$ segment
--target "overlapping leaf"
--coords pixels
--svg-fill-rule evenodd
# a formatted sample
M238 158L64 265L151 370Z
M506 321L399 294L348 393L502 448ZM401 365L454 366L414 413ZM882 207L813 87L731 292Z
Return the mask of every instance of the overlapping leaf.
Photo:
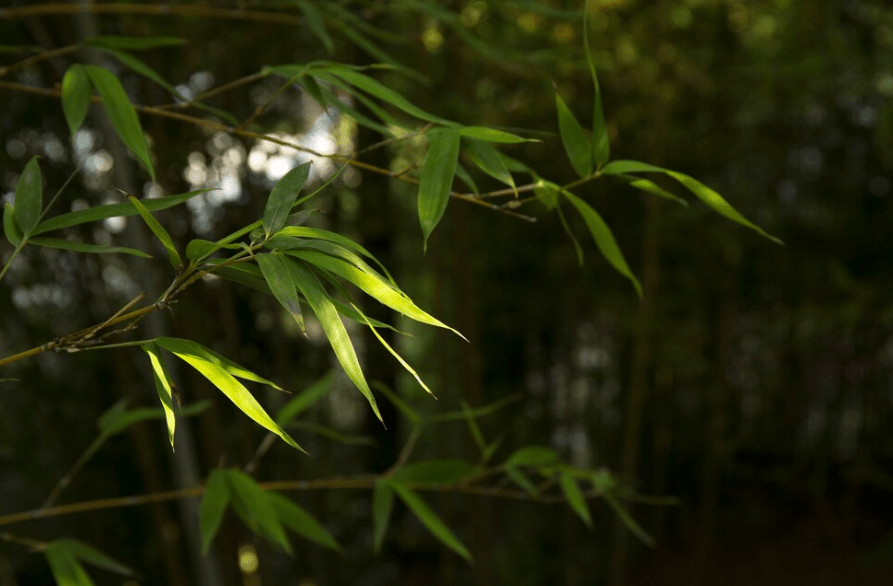
M284 227L287 218L295 202L309 175L311 162L307 162L296 167L285 174L276 184L268 197L263 216L263 226L265 234L268 237L277 232Z
M176 269L182 267L183 263L170 235L164 227L153 217L148 209L144 206L142 202L132 195L128 198L155 236L161 242L167 253L171 265Z
M561 138L567 154L574 170L581 177L591 176L593 169L592 144L578 121L557 92L556 93L556 107L558 114L559 129Z

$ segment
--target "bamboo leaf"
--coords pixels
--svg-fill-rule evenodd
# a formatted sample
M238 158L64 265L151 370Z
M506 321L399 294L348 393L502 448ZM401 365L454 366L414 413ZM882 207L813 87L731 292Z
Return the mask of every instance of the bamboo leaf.
M643 542L650 547L655 547L655 540L642 528L622 505L613 493L607 492L602 495L606 501L621 521L627 528L631 532Z
M291 555L292 550L281 521L278 510L271 497L272 493L266 491L247 475L235 469L225 470L226 481L229 486L231 499L240 506L234 507L248 525L256 529Z
M284 405L279 410L276 415L276 420L279 425L283 427L288 425L300 414L307 410L323 396L330 391L335 374L331 371L298 394L297 394Z
M103 569L127 576L135 576L135 571L95 548L81 541L73 539L65 538L54 540L51 545L57 549L64 549L70 556L79 561L84 562Z
M587 526L591 527L592 521L588 506L576 479L573 475L561 472L559 480L560 487L565 498L572 509L584 522Z
M503 468L515 468L535 466L542 466L552 464L559 460L558 453L549 448L534 446L527 446L517 450L502 464Z
M218 242L214 242L201 239L193 239L187 245L185 252L187 259L194 263L200 262L218 250L222 248L233 250L237 250L241 248L238 244L222 244Z
M484 141L473 139L466 139L463 143L464 147L464 151L479 168L492 177L514 189L515 187L515 182L504 161L500 158L498 153L492 145Z
M456 171L455 174L474 194L479 195L479 190L476 184L471 176L461 163L457 163Z
M298 5L306 20L310 30L323 45L327 52L330 54L334 53L334 43L325 26L322 15L318 9L312 3L305 0L299 0Z
M769 234L746 218L734 208L717 192L688 175L649 164L630 160L621 160L611 162L602 169L602 173L608 175L621 175L629 173L652 172L662 173L675 179L713 210L723 216L737 223L755 231L764 237L778 244L784 244L781 240Z
M377 481L373 492L372 501L373 535L374 551L380 554L390 521L394 500L393 492L386 481Z
M150 343L140 346L148 354L153 370L155 384L164 413L169 435L169 440L173 450L174 445L174 438L176 422L174 410L173 397L173 385L168 376L161 361L160 351L155 343Z
M14 246L16 246L22 241L23 236L15 222L15 214L14 207L10 202L5 202L3 218L3 224L4 234L8 242Z
M629 175L614 175L619 179L625 182L632 187L639 190L656 195L663 198L668 199L688 208L688 202L656 184L650 180Z
M59 215L40 222L31 233L34 235L113 217L138 215L139 211L129 202L109 204L89 208ZM181 204L198 195L213 190L211 189L201 189L186 193L158 198L141 200L142 205L150 212L160 211Z
M171 338L157 338L153 340L160 346L173 353L189 364L207 379L225 395L244 413L261 426L277 435L294 448L304 451L285 431L274 422L255 398L233 375L217 362L202 357L194 350L183 351L178 349L183 345L199 345L187 340L178 340L179 344L170 344Z
M76 252L91 253L119 253L128 254L144 258L153 258L151 255L137 249L127 247L111 246L105 246L71 241L59 238L45 237L38 237L29 239L29 243L49 248L68 250Z
M91 101L93 85L83 65L73 64L66 72L63 78L61 93L63 112L72 135L80 128L86 116Z
M512 467L507 467L505 470L507 476L529 494L535 497L539 492L535 485L529 480L525 474L516 468Z
M560 135L567 154L574 169L581 178L591 176L593 169L592 144L575 117L556 91L556 106L558 113L558 118Z
M615 269L631 281L639 297L642 298L642 289L638 279L634 276L627 263L608 226L597 212L584 201L566 190L562 190L562 194L570 201L582 216L601 253Z
M473 563L472 555L462 543L428 505L414 492L400 483L391 481L387 484L400 498L429 531L444 544L469 562Z
M128 198L153 233L163 245L168 255L169 261L176 270L182 267L183 263L170 235L164 227L154 218L146 207L135 197L131 195Z
M154 182L155 174L149 153L145 135L141 129L137 115L118 79L109 71L101 67L93 65L85 65L84 67L93 84L99 92L103 100L103 104L114 129L125 145L146 167Z
M379 381L375 381L371 384L375 389L382 393L396 408L414 424L420 424L421 418L416 410L411 407L392 390L386 385Z
M374 397L369 387L361 368L351 341L337 311L331 301L328 295L314 275L302 265L295 261L290 261L288 265L295 283L315 313L340 363L349 377L368 401L378 419L383 421Z
M311 162L307 162L296 167L284 175L273 188L267 200L263 217L263 224L265 235L269 237L284 227L287 218L297 197L307 180L309 173Z
M424 238L424 247L427 247L428 238L442 217L448 202L457 163L460 144L460 135L455 129L449 128L431 130L427 135L430 143L421 173L418 200L419 216Z
M346 82L363 91L421 120L442 124L449 124L449 121L430 114L417 106L395 91L382 84L373 78L353 69L338 66L336 67L327 67L326 71L341 78Z
M583 34L584 48L594 87L592 133L592 160L596 168L600 167L608 161L610 156L610 143L604 116L600 88L589 44L588 3L584 5L583 25L584 29Z
M306 330L297 289L286 261L280 254L257 254L255 259L272 293L282 307L286 309L296 322L302 332Z
M330 532L304 509L286 497L275 492L270 491L265 494L281 523L299 535L319 545L341 552L342 549Z
M505 143L512 144L526 142L540 142L535 139L527 139L511 133L491 128L476 126L467 126L460 129L461 136L488 142Z
M301 226L286 226L274 235L271 241L281 237L296 238L307 238L317 240L323 240L339 246L364 256L374 261L390 281L394 281L384 265L380 262L366 249L356 242L340 234L323 229ZM347 260L359 268L366 270L363 262L340 251L335 252L333 248L321 248L324 252Z
M209 474L199 511L199 523L202 542L202 550L205 554L209 551L210 545L222 522L225 511L229 503L230 493L224 470L216 469Z
M153 340L161 347L173 353L188 355L213 363L235 377L268 385L274 389L282 391L283 389L275 383L244 368L221 355L198 343L191 340L168 337L160 337Z
M44 555L50 567L52 574L57 586L95 586L93 581L91 580L81 564L75 559L71 553L64 548L60 547L54 547L54 543L50 543L44 551Z
M39 220L42 209L42 198L43 194L42 179L37 157L35 156L30 159L19 177L15 190L13 209L16 223L26 239L32 232Z

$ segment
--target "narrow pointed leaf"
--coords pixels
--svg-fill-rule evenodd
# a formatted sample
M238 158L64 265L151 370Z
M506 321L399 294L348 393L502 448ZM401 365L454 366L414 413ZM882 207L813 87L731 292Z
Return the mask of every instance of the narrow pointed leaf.
M375 552L380 554L390 521L394 500L393 492L386 481L378 481L375 485L372 498L373 540Z
M174 446L174 438L176 422L173 399L173 386L165 370L161 359L160 352L156 344L152 343L148 343L141 346L144 351L148 354L153 370L156 389L158 393L160 401L164 410L165 418L169 434L169 439L172 449Z
M405 486L397 482L389 482L389 486L400 498L428 530L444 544L469 562L474 562L471 553L427 504L414 492Z
M379 381L373 381L372 386L381 393L405 416L414 424L420 424L421 418L416 410L411 407L392 390L386 385Z
M779 244L784 244L781 240L767 233L761 228L743 216L736 210L717 192L688 175L649 164L630 160L619 160L607 164L602 170L602 174L621 175L629 173L652 172L662 173L675 179L689 190L714 211L735 222L751 229L768 239Z
M558 204L558 195L560 190L559 186L551 182L545 181L541 181L534 191L535 195L545 207L546 209L550 211L556 208Z
M464 460L452 459L442 459L408 463L394 472L392 479L398 482L421 485L446 485L458 483L476 474L477 468Z
M283 390L279 385L244 368L223 356L192 340L168 337L159 337L154 340L159 346L173 353L189 355L211 362L219 366L235 377L268 385L277 390Z
M610 229L598 213L584 201L566 190L562 190L562 194L570 201L582 216L601 253L615 269L630 280L635 288L639 297L642 298L642 289L639 282L630 269Z
M560 96L556 92L556 106L558 114L559 129L562 141L570 161L574 169L580 177L587 177L592 174L593 168L592 146L590 140L579 123Z
M296 322L302 332L306 330L297 289L286 261L280 254L259 254L254 257L275 298Z
M342 67L332 67L328 71L361 90L421 120L443 124L449 122L441 118L428 113L411 102L397 92L391 89L372 78L364 74L354 70Z
M233 244L229 245L200 239L193 239L187 245L185 252L186 258L193 262L198 262L206 258L218 250L222 248L233 250L238 250L241 246Z
M592 526L592 521L588 506L575 477L571 474L561 473L559 481L560 487L565 498L572 509L584 522L588 526Z
M177 37L147 37L113 36L96 36L85 40L83 44L99 48L105 48L127 50L142 50L182 45L186 43L185 39Z
M118 253L127 254L144 258L154 258L149 254L134 248L114 246L105 246L71 241L63 239L48 237L38 237L29 239L29 243L49 248L68 250L76 252L105 254L103 253Z
M583 267L584 259L584 255L583 250L578 240L567 222L560 204L558 204L555 208L563 228L570 239L575 249L579 265Z
M63 549L73 557L79 561L84 562L103 569L127 576L135 576L135 571L95 548L81 541L73 539L59 539L52 542L52 545L56 548Z
M675 202L685 207L688 207L688 202L651 181L646 179L629 175L615 175L620 179L632 187L645 192L650 193Z
M583 33L584 47L590 72L592 78L594 90L592 131L592 159L595 166L600 167L608 161L610 156L610 147L608 134L604 116L600 88L589 44L589 33L588 18L589 6L587 2L584 6L584 29Z
M442 217L447 205L458 159L460 143L460 136L457 130L450 128L428 131L429 147L421 173L418 198L419 217L424 237L424 245L426 248L428 239Z
M226 396L245 414L261 426L277 435L294 448L304 451L288 434L273 421L253 395L226 370L217 364L199 357L192 353L182 353L172 350L163 343L161 337L155 340L158 345L167 349L189 364L205 377Z
M315 404L319 399L330 391L334 377L334 373L330 371L306 389L297 394L282 407L278 411L276 415L276 420L279 425L284 427L290 424L297 416L305 411Z
M376 416L379 420L383 421L376 402L363 373L351 341L337 311L331 301L328 295L314 275L306 268L297 262L293 261L288 264L295 283L300 291L307 300L317 317L340 363L349 377L368 401Z
M317 544L340 552L342 549L335 539L327 529L305 510L283 495L271 491L266 493L267 498L272 505L281 523L299 535Z
M66 72L63 78L61 98L64 115L72 135L80 128L87 114L92 95L93 85L83 65L73 64Z
M359 245L350 240L339 235L339 239L324 237L314 234L318 232L325 233L329 231L303 227L286 227L267 242L266 246L272 249L290 250L303 248L318 250L332 256L339 257L363 271L374 274L377 272L358 256L357 252L373 260L378 266L392 285L397 286L393 278L384 265ZM286 232L294 234L305 234L300 237L282 237Z
M479 195L479 190L476 184L473 179L468 172L461 163L457 163L455 175L471 190L473 194Z
M151 214L149 210L135 197L131 195L128 198L155 236L159 239L166 251L170 262L175 269L182 267L183 263L170 235L167 231Z
M102 97L104 107L115 130L126 146L146 167L154 181L155 175L145 135L141 129L137 115L118 79L110 72L102 67L91 65L85 65L86 72Z
M307 162L296 167L284 175L273 188L268 198L263 216L263 222L264 232L267 237L277 232L285 226L286 219L291 212L292 207L296 200L308 177L311 163Z
M606 501L629 531L635 535L644 543L650 547L655 547L655 540L642 528L622 505L613 493L607 492L602 495Z
M244 519L249 526L255 525L260 532L289 553L293 552L276 508L271 498L272 493L266 491L247 475L235 469L225 471L227 483L230 489L230 498L239 503L242 507L236 507L237 512L245 511L248 517Z
M472 410L466 401L462 400L460 403L465 421L474 440L482 454L486 451L486 441L474 415Z
M299 0L298 5L304 16L310 30L323 45L327 52L331 55L334 51L334 43L325 26L322 15L318 9L312 3L305 0Z
M556 451L548 448L533 446L529 446L518 449L503 463L503 468L536 466L540 466L552 464L558 461L559 457Z
M436 319L419 308L401 291L376 273L361 270L355 266L336 258L310 250L291 250L286 254L306 261L311 264L324 269L350 282L383 304L418 322L451 330L459 336L465 338L459 332Z
M36 235L55 230L114 217L138 215L139 211L129 201L124 203L108 204L89 208L59 215L40 222L31 234ZM186 193L168 196L160 198L141 200L141 204L150 212L154 212L170 208L185 202L194 197L213 189L201 189Z
M415 370L395 351L377 331L370 321L366 317L353 303L352 306L363 319L364 321L369 327L376 338L382 346L392 354L404 368L408 372L412 375L422 388L431 395L434 396L434 394L428 386L424 382Z
M499 130L485 127L475 126L469 126L460 128L460 133L462 136L487 142L506 143L510 144L526 142L539 142L534 139L527 139L514 134Z
M492 177L514 189L515 187L515 182L504 161L500 158L498 153L492 145L484 141L473 139L466 139L463 143L463 147L464 151L479 168Z
M17 246L22 240L23 236L15 222L15 214L14 207L10 202L5 202L3 217L3 223L4 235L8 242L14 246Z
M214 538L223 520L225 511L229 503L230 495L229 485L226 481L225 471L220 469L214 469L208 477L206 487L199 510L199 523L202 542L202 553L207 553Z
M14 217L17 225L25 237L31 234L38 222L42 209L42 200L43 192L42 179L37 157L35 156L30 159L19 177L15 190L14 201Z
M505 470L507 476L530 495L535 496L539 493L538 489L532 483L525 474L518 469L513 467L507 467Z
M44 551L44 555L50 567L52 574L57 586L96 586L79 562L74 558L70 552L63 548L55 547L52 542Z

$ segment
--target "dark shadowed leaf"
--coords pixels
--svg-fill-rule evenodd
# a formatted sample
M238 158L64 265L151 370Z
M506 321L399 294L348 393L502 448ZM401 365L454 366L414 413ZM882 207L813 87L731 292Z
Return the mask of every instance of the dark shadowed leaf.
M61 94L63 112L72 135L80 128L86 116L91 101L93 85L83 65L75 64L68 69L63 78Z
M92 37L84 41L85 44L93 47L128 50L142 50L182 45L186 43L186 39L175 37L145 37L113 36L100 36Z
M54 540L51 545L57 549L63 549L68 552L71 556L78 560L106 570L127 576L134 576L135 572L132 569L93 547L79 540L65 538Z
M288 552L292 552L291 547L280 519L279 509L273 502L272 492L268 492L261 488L252 478L234 468L224 472L230 491L230 499L240 506L233 506L249 527L255 529Z
M492 177L509 186L515 189L515 182L504 161L500 158L498 153L492 145L484 141L472 139L466 139L463 143L463 150L480 169Z
M38 223L42 209L42 196L43 192L42 179L37 157L35 156L30 159L20 175L15 189L14 202L14 216L17 225L25 237L29 236Z
M591 526L592 522L591 516L586 501L574 475L561 472L559 481L560 487L566 500L574 512L584 521L587 526Z
M400 483L391 481L388 484L413 513L432 534L445 545L472 564L473 560L470 552L428 505L414 492Z
M530 446L517 449L503 464L504 468L517 467L540 466L552 464L558 461L559 457L556 451L549 448L534 446Z
M374 552L380 553L389 524L393 507L394 497L393 493L386 481L377 481L372 496L372 509Z
M224 470L215 468L209 475L206 483L206 487L199 511L199 523L202 542L202 551L206 553L223 520L225 511L229 503L230 493Z
M277 232L284 227L287 218L291 212L292 207L296 200L308 177L311 163L307 162L296 167L284 175L273 188L267 200L263 216L263 224L265 235L268 237Z
M151 255L139 250L127 247L97 245L71 241L63 239L48 237L38 237L29 239L29 243L49 248L59 249L85 253L120 253L127 254L144 258L153 258Z
M400 468L392 474L392 479L399 482L411 484L436 485L454 484L473 476L477 469L465 460L451 459L443 459L409 463Z
M299 0L298 5L304 16L310 30L323 45L327 52L331 55L334 51L334 43L326 28L322 15L315 5L305 0Z
M595 66L589 44L589 30L588 21L589 3L584 4L583 32L584 48L594 88L592 134L592 158L595 166L600 167L608 161L610 156L610 150L609 139L603 111L601 94Z
M304 390L297 394L284 405L276 414L276 420L279 425L284 427L288 425L300 414L307 410L331 389L332 382L334 379L334 372L331 371Z
M281 523L299 535L317 544L341 552L341 547L327 529L301 507L286 497L270 490L266 495Z
M287 264L286 259L278 254L259 254L254 256L268 285L275 298L296 322L302 332L306 331L297 288Z

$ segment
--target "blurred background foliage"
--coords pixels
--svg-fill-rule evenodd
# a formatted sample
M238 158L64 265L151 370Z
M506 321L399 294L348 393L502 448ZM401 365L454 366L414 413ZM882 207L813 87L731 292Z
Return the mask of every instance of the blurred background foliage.
M577 466L610 468L644 494L676 495L679 507L631 505L633 514L658 542L653 551L631 537L603 502L593 501L594 530L588 530L568 509L444 494L431 501L477 557L472 567L437 543L399 507L381 557L371 554L370 494L356 491L305 492L295 498L323 521L347 550L344 556L302 542L292 560L228 519L214 549L222 584L665 584L889 584L893 546L888 500L893 489L893 326L893 234L890 183L893 158L893 9L884 0L589 0L592 40L614 157L642 160L693 175L722 193L738 210L787 243L780 248L693 203L687 210L603 178L577 191L605 217L646 291L642 302L590 245L582 269L556 217L538 208L536 225L453 201L423 256L413 185L351 168L322 196L314 222L363 242L423 308L462 331L471 341L401 323L415 337L395 341L440 398L434 403L373 340L359 340L370 380L383 381L424 413L519 395L518 402L481 422L486 437L505 436L498 460L523 444L551 445ZM271 65L325 59L362 64L383 60L356 44L356 32L423 77L383 71L377 77L429 111L460 122L557 132L551 80L585 127L591 114L592 89L582 49L580 4L575 1L344 1L319 3L332 38L332 54L308 29L292 24L193 15L90 12L0 19L4 45L56 49L97 34L180 36L187 44L139 54L188 98ZM118 198L116 187L148 197L219 185L222 191L158 215L181 244L195 237L218 237L260 216L272 182L300 159L292 152L167 119L143 116L160 183L153 187L96 113L70 142L59 101L4 90L0 92L0 192L9 198L25 161L38 154L51 194L77 165L84 171L59 205L65 211ZM46 356L5 368L0 386L0 501L3 513L34 509L96 435L95 418L123 396L134 405L153 405L155 394L142 353L126 350ZM5 356L101 320L141 290L156 292L169 276L160 262L40 249L14 264L0 293L0 355ZM105 446L65 492L62 502L158 491L199 482L215 466L249 461L264 433L185 370L177 382L186 401L215 397L216 407L180 424L177 454L170 454L162 422L143 423ZM219 280L198 284L147 329L195 339L292 390L305 388L332 367L331 351L312 322L305 340L271 300ZM206 568L197 561L187 502L104 511L15 526L37 538L76 535L142 571L147 584L196 584ZM257 469L259 479L300 478L380 472L392 463L410 428L390 405L383 405L386 431L341 374L332 390L305 419L362 440L345 443L303 429L293 433L310 458L276 444ZM322 111L294 87L276 98L254 127L350 155L382 137ZM560 184L576 178L556 136L503 150ZM0 585L49 584L43 559L11 544L1 544ZM468 429L460 424L428 431L420 438L417 457L477 457ZM282 82L268 78L206 100L245 120ZM5 80L51 88L73 60L98 57L71 53L5 74ZM135 222L107 222L82 229L84 241L150 245ZM169 103L164 89L109 61L136 103ZM256 9L300 17L296 2L206 0L180 6ZM410 141L363 158L399 172L422 146ZM256 552L259 566L239 571L237 552ZM370 316L391 321L390 312L368 306ZM19 61L23 53L3 52L2 64ZM262 398L268 406L285 400L272 393ZM482 190L499 187L476 175ZM570 220L582 242L586 227Z

